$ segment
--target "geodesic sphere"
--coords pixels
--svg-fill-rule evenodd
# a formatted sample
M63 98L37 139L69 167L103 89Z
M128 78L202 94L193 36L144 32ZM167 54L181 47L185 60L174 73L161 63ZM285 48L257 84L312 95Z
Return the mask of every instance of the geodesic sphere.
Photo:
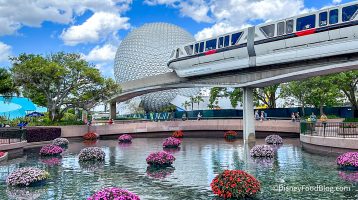
M147 76L152 76L173 71L167 67L167 63L174 48L181 45L195 41L192 35L178 26L166 23L149 23L132 31L121 43L116 53L114 65L114 75L117 82L120 83L143 78ZM145 110L150 111L158 111L163 107L169 104L171 100L175 98L176 95L190 96L198 93L200 89L175 89L147 94L142 96L142 100Z

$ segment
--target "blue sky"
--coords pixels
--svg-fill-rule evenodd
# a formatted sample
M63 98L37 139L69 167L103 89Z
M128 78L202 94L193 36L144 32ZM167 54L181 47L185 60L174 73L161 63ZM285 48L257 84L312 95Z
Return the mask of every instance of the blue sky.
M0 0L0 67L7 67L11 65L8 60L8 56L16 56L21 53L47 54L60 51L81 53L86 60L97 65L104 76L113 77L113 61L116 49L120 43L130 31L146 23L155 22L166 22L175 24L182 27L199 39L234 30L248 25L290 16L310 11L334 4L350 2L346 0L265 0L258 1L252 0L81 0Z

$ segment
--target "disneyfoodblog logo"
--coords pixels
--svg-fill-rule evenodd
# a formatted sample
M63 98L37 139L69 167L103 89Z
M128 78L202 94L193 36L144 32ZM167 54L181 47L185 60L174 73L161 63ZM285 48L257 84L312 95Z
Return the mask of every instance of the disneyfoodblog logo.
M292 186L288 186L280 184L274 187L274 191L283 192L328 192L333 193L339 191L351 191L351 187L345 186L337 186L333 187L333 186L320 185L310 186L306 185Z

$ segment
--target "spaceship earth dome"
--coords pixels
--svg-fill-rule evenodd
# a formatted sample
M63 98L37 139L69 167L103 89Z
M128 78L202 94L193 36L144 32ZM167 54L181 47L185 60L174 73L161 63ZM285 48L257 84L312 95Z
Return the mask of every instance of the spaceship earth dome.
M165 73L173 71L166 66L174 47L195 41L194 37L189 33L183 29L175 25L167 23L149 23L131 31L121 43L116 53L114 64L114 75L117 83L121 83L146 77ZM179 94L185 96L191 96L198 93L200 89L175 89L171 90L163 91L146 94L141 97L143 106L146 111L158 111L163 107L167 105Z

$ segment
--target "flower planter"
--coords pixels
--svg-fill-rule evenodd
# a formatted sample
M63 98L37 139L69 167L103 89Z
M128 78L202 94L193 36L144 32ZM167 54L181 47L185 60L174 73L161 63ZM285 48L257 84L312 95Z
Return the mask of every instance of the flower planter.
M238 137L238 133L234 131L230 131L232 130L225 132L224 137L225 139L231 141L229 140L234 140Z
M347 170L351 170L355 171L358 170L358 152L347 152L337 157L336 161L338 166L342 169Z
M52 144L55 145L59 146L63 148L64 148L68 147L69 141L65 138L57 138L53 140Z
M175 160L175 157L167 152L162 151L160 152L151 153L146 159L147 164L151 166L152 167L159 167L157 168L164 167L168 167L172 165Z
M47 171L32 167L23 167L25 168L20 168L14 171L7 177L6 181L9 186L31 187L37 186L41 186L45 184L47 179L49 178L49 174Z
M118 142L123 143L131 143L133 138L131 137L133 136L126 134L124 134L118 137Z
M172 137L179 138L183 138L184 134L183 136L183 131L182 130L179 130L175 131L172 135Z
M256 178L249 174L241 170L225 170L225 171L216 176L212 181L210 185L213 193L225 199L245 199L248 197L252 197L256 195L260 190L260 182Z
M133 193L123 189L114 187L108 187L110 188L105 188L98 191L91 196L86 199L89 200L93 200L106 199L111 200L109 199L127 200L140 200L139 196Z
M90 133L86 133L83 137L83 139L88 140L96 140L100 137L99 136L97 133L93 132L88 132Z
M163 142L163 147L166 148L178 148L180 146L181 142L182 141L178 139L173 137L168 137L170 138L166 138Z
M275 154L274 150L271 146L267 145L255 145L250 151L250 156L253 157L258 157L269 158L273 158Z
M40 151L40 155L45 156L59 156L64 150L59 146L51 144L47 144L42 147Z
M105 158L105 153L101 148L97 147L88 147L83 149L82 149L79 154L79 160L80 162L91 161L103 161Z
M8 152L0 152L0 162L3 161L7 161L8 157Z
M278 135L270 135L265 138L265 142L268 144L279 145L277 144L282 144L283 142L282 138Z

